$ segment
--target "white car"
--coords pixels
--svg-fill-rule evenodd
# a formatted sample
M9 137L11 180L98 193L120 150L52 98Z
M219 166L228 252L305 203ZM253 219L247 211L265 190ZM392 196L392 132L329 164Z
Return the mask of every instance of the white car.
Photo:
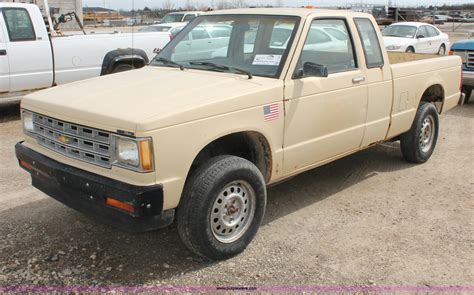
M382 32L385 46L388 51L410 52L419 53L434 54L445 55L450 45L448 34L443 33L436 27L425 23L415 22L405 22L403 23L397 23L386 27Z
M191 21L198 16L204 13L205 12L199 11L184 11L182 12L178 12L168 13L168 14L164 16L160 23L164 24L165 23L185 22L189 22Z
M187 24L188 23L178 22L176 23L167 23L151 25L143 27L144 28L139 29L139 32L166 32L170 34L173 39Z

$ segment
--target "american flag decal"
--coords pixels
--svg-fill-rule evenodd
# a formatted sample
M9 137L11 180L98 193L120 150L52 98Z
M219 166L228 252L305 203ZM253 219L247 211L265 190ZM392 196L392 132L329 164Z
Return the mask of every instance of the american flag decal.
M264 119L265 122L275 120L279 118L279 107L277 103L275 103L273 104L267 105L263 107Z

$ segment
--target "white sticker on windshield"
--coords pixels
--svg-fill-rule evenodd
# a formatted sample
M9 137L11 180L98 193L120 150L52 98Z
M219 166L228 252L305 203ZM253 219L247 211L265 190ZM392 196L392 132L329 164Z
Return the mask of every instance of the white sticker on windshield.
M256 55L253 62L253 65L264 65L277 66L279 65L281 61L282 55Z

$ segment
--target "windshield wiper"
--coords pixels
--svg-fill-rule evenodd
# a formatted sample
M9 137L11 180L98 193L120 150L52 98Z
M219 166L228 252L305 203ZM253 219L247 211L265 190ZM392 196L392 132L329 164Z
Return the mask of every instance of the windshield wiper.
M154 60L162 63L168 66L172 66L180 68L180 70L184 71L184 66L171 60L162 57L158 57L154 59Z
M253 78L253 74L245 70L234 67L230 67L225 65L221 65L210 62L189 62L190 65L195 65L208 66L214 69L219 70L227 71L232 72L239 74L243 74L248 76L248 79L252 79Z

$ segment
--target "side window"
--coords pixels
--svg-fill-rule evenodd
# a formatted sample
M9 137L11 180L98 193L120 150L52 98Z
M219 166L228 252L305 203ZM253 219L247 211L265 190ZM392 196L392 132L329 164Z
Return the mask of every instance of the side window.
M315 19L312 24L303 48L297 68L297 71L303 67L305 63L313 63L326 66L329 74L356 69L357 65L354 52L352 40L349 33L346 21L342 19ZM331 30L337 30L336 36L331 34Z
M427 29L429 38L430 37L435 37L439 35L439 34L438 30L432 27L428 26L426 27Z
M368 68L380 67L384 65L383 56L380 45L379 40L374 27L372 23L369 19L363 18L354 19L363 47L366 60L366 64Z
M196 15L192 14L188 14L184 17L183 21L185 22L189 22L196 18Z
M421 37L425 38L429 37L428 33L427 26L423 26L419 27L416 37L418 37L416 38L423 36Z
M191 31L192 35L193 40L205 39L209 39L210 37L205 28L195 28L192 32Z
M5 21L10 41L12 42L19 41L32 41L36 40L36 36L34 30L30 17L26 9L22 8L5 8L2 10Z
M229 38L231 33L231 27L216 27L212 28L212 26L210 32L209 32L212 38Z

